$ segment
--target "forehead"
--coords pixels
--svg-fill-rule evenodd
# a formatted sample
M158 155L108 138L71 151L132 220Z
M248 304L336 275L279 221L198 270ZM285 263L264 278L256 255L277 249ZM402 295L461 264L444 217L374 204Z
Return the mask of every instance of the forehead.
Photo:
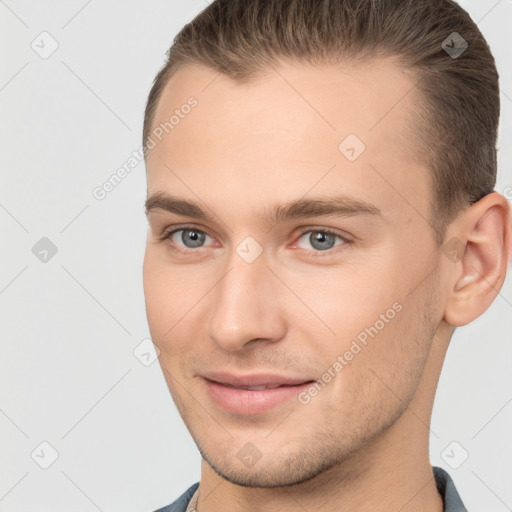
M205 201L240 198L245 204L266 199L292 199L308 193L324 193L337 189L373 202L383 211L393 209L395 215L403 214L408 202L414 202L414 208L426 216L429 206L428 192L430 176L407 137L411 124L411 115L417 96L416 79L388 59L375 59L362 62L317 65L283 62L274 70L268 70L256 79L246 83L235 81L225 75L196 64L181 67L165 86L155 113L153 128L168 126L147 157L148 194L179 189L188 199L199 193ZM196 103L193 108L184 108L192 99ZM170 127L169 119L175 117Z

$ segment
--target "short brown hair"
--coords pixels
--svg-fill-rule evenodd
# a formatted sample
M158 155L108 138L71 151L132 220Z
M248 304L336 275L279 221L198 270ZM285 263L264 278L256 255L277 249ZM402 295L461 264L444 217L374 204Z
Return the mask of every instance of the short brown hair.
M154 80L146 105L142 143L147 143L159 98L170 76L181 66L187 63L201 64L241 82L253 79L284 59L317 63L388 56L396 57L400 65L409 70L418 78L418 93L410 139L414 143L420 159L431 169L433 189L430 220L434 238L438 245L443 242L446 228L462 209L492 192L496 183L497 165L496 142L500 111L499 78L494 59L488 45L476 24L455 1L446 0L215 0L179 32L167 54L167 61ZM455 31L467 42L468 48L455 59L441 46Z

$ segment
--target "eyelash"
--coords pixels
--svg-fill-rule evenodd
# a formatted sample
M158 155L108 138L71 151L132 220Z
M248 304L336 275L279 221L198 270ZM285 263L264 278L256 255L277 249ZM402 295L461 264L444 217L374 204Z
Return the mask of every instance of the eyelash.
M298 236L297 241L307 233L313 232L327 234L342 239L343 243L330 249L324 251L312 250L305 250L309 256L316 258L320 258L332 255L333 253L342 248L345 248L351 244L351 240L328 228L317 229L305 228ZM196 252L194 249L184 250L176 248L170 241L171 237L176 233L180 231L191 230L213 237L208 231L191 226L185 225L167 232L163 236L159 238L159 242L164 242L167 240L170 242L169 247L172 251L182 254L188 253L189 251Z

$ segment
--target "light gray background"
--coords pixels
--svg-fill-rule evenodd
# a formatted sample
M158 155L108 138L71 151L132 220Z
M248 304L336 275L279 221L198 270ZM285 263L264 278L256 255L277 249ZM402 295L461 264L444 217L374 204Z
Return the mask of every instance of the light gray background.
M149 334L145 313L142 283L142 263L147 226L143 210L146 183L144 164L139 164L102 202L93 197L92 190L103 183L140 147L143 111L150 85L176 32L207 4L203 1L34 1L0 0L0 43L1 169L0 204L1 246L0 303L2 314L0 385L0 511L151 511L172 501L200 477L200 456L173 405L157 361L146 367L132 352ZM512 282L509 277L496 302L478 321L457 331L449 350L434 409L431 442L432 463L448 469L470 511L503 512L512 508L512 397L511 372ZM500 169L497 190L512 198L512 80L511 47L512 0L491 1L466 0L461 3L479 24L496 57L501 78L502 117L499 144ZM43 237L48 237L59 251L45 263L36 258L31 249ZM42 31L47 31L60 46L45 60L31 48L32 43L47 52L53 42ZM50 461L52 451L44 441L59 453L57 460L46 470L39 466ZM457 470L449 467L463 458L465 449L470 456Z

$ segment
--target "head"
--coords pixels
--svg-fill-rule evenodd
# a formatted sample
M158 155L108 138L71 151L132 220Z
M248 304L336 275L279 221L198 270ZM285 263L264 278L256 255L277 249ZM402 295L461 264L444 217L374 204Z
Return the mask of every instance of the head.
M443 357L454 329L480 316L492 302L503 284L510 252L509 206L505 198L493 191L496 178L496 140L499 115L498 75L488 45L468 14L452 1L292 0L215 1L179 32L149 95L144 122L148 192L147 210L150 226L144 263L144 286L149 327L170 392L204 459L223 477L240 485L268 487L295 484L351 461L368 465L397 435L428 441L428 424ZM226 410L211 398L206 377L220 371L246 375L273 373L309 382L295 397L263 412ZM251 451L255 464L244 464L243 451ZM454 31L468 43L465 50ZM418 429L418 414L425 429Z

